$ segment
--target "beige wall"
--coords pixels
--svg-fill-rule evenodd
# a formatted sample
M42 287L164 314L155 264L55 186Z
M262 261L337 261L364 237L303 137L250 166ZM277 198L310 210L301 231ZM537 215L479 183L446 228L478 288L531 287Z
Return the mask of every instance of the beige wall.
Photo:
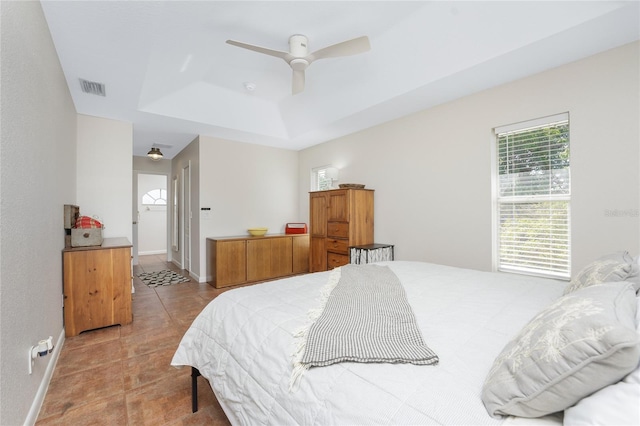
M76 173L77 179L77 200L81 214L98 218L105 226L103 237L126 237L130 242L132 238L132 197L133 157L132 148L133 128L131 123L78 114L78 140Z
M201 213L199 218L200 228L200 273L210 278L206 260L206 238L220 236L247 235L247 227L269 227L268 233L283 233L286 222L297 222L301 220L298 210L298 155L296 151L235 142L200 135L200 159L202 166L200 170L200 207L210 207L211 216L208 220ZM198 217L199 211L194 210L194 219Z
M572 181L572 259L574 272L602 253L624 249L638 255L640 225L638 216L640 187L639 164L640 137L639 124L639 43L634 43L586 59L479 93L304 150L300 152L300 209L303 217L308 217L309 169L331 163L340 169L340 183L363 183L376 190L375 209L376 242L395 243L397 259L428 261L484 270L492 269L491 144L493 127L564 112L570 112ZM627 212L620 216L611 216L610 211Z
M1 1L0 6L1 49L0 67L1 83L0 124L1 129L0 186L1 212L0 227L0 425L13 425L34 422L56 357L61 349L60 342L64 337L62 319L62 272L61 251L64 247L63 205L76 203L76 113L39 2ZM32 374L28 375L28 352L31 347L51 335L57 346L52 355L35 360Z

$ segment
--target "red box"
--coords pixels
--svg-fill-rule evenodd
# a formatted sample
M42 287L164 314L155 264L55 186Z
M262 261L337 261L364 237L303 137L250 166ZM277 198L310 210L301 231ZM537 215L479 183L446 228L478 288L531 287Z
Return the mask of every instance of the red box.
M285 227L285 234L305 234L308 232L306 223L287 223Z

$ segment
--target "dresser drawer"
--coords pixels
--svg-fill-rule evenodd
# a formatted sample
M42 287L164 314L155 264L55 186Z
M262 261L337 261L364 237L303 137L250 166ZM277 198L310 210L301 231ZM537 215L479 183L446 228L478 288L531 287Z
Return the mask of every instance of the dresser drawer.
M346 265L349 263L349 256L330 252L327 252L327 270Z
M345 238L349 238L349 223L341 222L328 222L327 227L327 237Z
M330 252L340 253L348 256L348 240L344 240L327 238L325 244L325 249Z

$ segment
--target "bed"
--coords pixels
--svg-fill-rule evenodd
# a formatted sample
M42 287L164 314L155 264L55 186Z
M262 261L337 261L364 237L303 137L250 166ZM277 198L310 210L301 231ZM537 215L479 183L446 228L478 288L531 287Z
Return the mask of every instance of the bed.
M486 401L496 398L488 384L488 373L500 378L504 372L496 371L496 362L527 324L538 319L549 306L565 298L566 282L528 276L478 271L420 262L392 261L377 264L392 271L401 283L425 342L438 355L437 365L416 365L408 363L373 363L345 362L307 369L292 388L292 360L300 330L309 324L309 312L318 308L320 293L330 279L332 271L309 274L227 291L216 298L199 314L185 334L172 360L174 367L190 366L208 380L219 402L232 424L294 424L313 425L370 424L434 424L479 425L516 424L562 424L564 412L547 413L534 419L510 415L497 411L490 414ZM625 379L629 387L617 389L633 401L640 386L640 375L637 368L640 357L640 340L638 336L636 286L623 280L637 273L637 263L633 270L605 281L623 281L611 289L617 301L632 294L632 308L629 302L624 303L623 321L623 344L616 342L616 354L624 352L623 358L611 361L626 366L607 380L619 386ZM586 407L571 417L588 416L594 405L587 400ZM627 402L628 422L638 420ZM517 378L514 383L493 387L500 392L521 380ZM595 400L596 411L603 401Z

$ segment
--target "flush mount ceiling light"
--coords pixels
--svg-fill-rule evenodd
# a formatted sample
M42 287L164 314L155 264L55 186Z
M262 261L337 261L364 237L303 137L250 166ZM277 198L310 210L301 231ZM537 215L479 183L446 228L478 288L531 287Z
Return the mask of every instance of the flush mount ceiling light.
M150 151L149 151L147 155L154 161L157 161L163 158L163 155L159 148L155 147L152 147Z

